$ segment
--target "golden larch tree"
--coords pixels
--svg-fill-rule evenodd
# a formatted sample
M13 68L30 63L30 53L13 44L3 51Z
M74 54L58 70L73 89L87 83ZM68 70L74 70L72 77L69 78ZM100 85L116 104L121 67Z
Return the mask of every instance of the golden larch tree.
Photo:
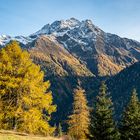
M89 134L89 121L90 123L89 116L89 110L87 105L87 101L85 95L85 91L79 87L78 88L74 90L74 96L73 109L72 113L69 117L68 123L69 127L68 131L69 135L77 140L85 140Z
M41 134L48 135L52 133L54 129L54 128L49 125L49 121L51 118L51 113L55 111L57 106L53 105L53 100L51 92L49 90L50 85L49 81L45 82L44 81L44 75L43 71L40 70L40 67L33 63L28 52L21 49L19 45L16 41L13 41L10 43L5 47L0 50L0 123L0 127L3 129L13 129L19 131L36 134Z

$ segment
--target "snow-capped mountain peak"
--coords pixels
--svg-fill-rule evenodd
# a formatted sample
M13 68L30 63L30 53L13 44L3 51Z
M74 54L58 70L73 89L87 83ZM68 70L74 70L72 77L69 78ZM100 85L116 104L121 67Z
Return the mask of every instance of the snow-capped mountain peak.
M74 18L69 18L71 19L57 21L53 22L51 25L52 30L62 29L66 29L64 28L69 29L70 29L74 27L79 26L80 22L80 21Z
M0 45L2 45L2 46L9 42L9 40L12 38L8 35L0 35Z
M1 40L2 39L5 39L11 37L8 35L0 35Z
M8 35L0 35L0 45L3 46L10 42L11 40L15 40L25 45L28 44L28 43L33 41L33 39L29 37L19 36L12 37Z
M96 36L102 32L102 30L101 30L92 23L92 21L87 19L87 20L80 21L74 18L71 18L66 20L61 20L53 22L52 24L48 24L35 33L30 36L37 36L35 37L42 35L52 35L56 37L57 38L59 38L58 40L63 44L66 49L67 47L66 43L73 41L71 42L76 42L82 45L87 46L87 47L83 47L85 51L86 50L92 50L89 46L88 48L89 44L95 42ZM63 36L63 40L59 39Z
M70 19L65 20L61 20L57 21L59 20L53 22L52 24L46 24L45 26L35 33L30 36L32 36L36 35L36 36L44 34L50 34L56 32L54 33L59 32L63 32L67 30L72 30L70 29L77 27L75 26L80 26L81 22L78 20L74 18L70 18Z
M56 21L51 24L46 24L45 26L35 33L30 36L38 36L44 34L48 35L50 34L54 34L56 36L61 36L68 33L68 34L74 32L76 34L82 34L86 36L87 37L89 33L91 37L91 34L97 35L101 33L102 31L102 30L98 28L98 27L94 25L92 21L87 19L87 20L80 21L74 18L69 18L71 19L63 20Z
M47 24L40 29L40 30L35 33L29 36L31 36L38 35L36 36L43 34L49 34L50 30L50 24Z
M54 40L56 40L64 46L67 50L76 49L77 49L78 46L84 52L88 51L92 52L93 50L97 52L99 52L102 45L102 51L106 50L105 49L105 45L115 46L115 48L121 48L129 50L129 49L133 49L135 45L136 46L139 46L139 42L137 43L133 41L131 42L130 40L124 39L116 35L110 34L111 33L106 33L96 26L94 25L92 21L88 19L86 20L80 21L74 18L69 18L71 19L63 20L57 20L50 24L47 24L41 28L41 29L27 37L22 36L10 37L12 36L2 35L0 37L0 45L3 46L12 40L16 40L21 43L25 45L35 40L41 36L42 35L44 35L49 37L51 38L52 36ZM138 49L135 47L135 51L140 51L138 47ZM101 45L96 45L99 44Z

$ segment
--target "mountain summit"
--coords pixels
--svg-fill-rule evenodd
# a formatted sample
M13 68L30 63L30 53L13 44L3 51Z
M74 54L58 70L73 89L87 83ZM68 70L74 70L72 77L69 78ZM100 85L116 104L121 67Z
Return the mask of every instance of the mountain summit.
M56 21L51 24L48 24L38 31L30 36L31 38L38 37L42 35L46 35L50 37L54 37L60 44L72 54L77 57L84 62L89 70L96 75L102 76L113 75L117 73L124 68L136 62L140 59L139 57L140 49L140 43L136 41L130 39L122 38L116 35L108 33L105 32L93 24L91 20L88 20L80 21L74 18L70 18L72 19Z
M0 39L0 45L4 45L10 41L11 40L16 40L18 41L25 46L25 47L30 45L30 48L32 48L31 43L33 45L35 41L43 35L47 36L53 42L57 43L65 49L72 55L86 65L86 66L94 75L101 76L106 76L113 75L117 73L126 67L131 65L136 62L140 59L140 43L134 40L119 37L119 36L105 32L93 24L91 20L86 20L80 21L74 18L72 18L65 20L55 21L51 24L47 24L38 31L34 33L27 37L21 36L12 37L8 36L1 36Z

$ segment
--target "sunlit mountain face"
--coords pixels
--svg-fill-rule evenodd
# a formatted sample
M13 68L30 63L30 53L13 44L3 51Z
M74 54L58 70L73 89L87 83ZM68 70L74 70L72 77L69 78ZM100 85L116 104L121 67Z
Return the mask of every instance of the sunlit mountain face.
M125 38L122 38L116 35L109 33L104 32L103 30L93 24L91 20L80 21L74 18L66 20L55 21L51 24L47 24L36 32L28 36L20 36L12 37L8 35L4 35L0 36L0 46L3 47L12 40L17 40L20 44L22 48L29 51L34 62L40 65L42 69L45 73L45 79L51 81L51 90L53 91L54 101L58 104L58 108L57 112L54 117L55 121L67 119L66 118L71 109L72 97L73 89L75 88L77 81L80 81L82 87L86 90L86 94L90 104L97 93L97 89L101 80L105 80L109 78L114 78L114 75L118 75L120 71L121 71L132 65L140 60L140 43L137 41ZM109 90L112 91L114 103L116 100L116 104L121 103L116 98L120 94L117 91L113 94L113 89L110 89L113 85L109 84ZM129 91L125 92L125 89L123 89L127 96ZM116 85L120 83L111 82ZM132 75L126 75L126 79L128 76ZM116 80L119 81L120 78Z

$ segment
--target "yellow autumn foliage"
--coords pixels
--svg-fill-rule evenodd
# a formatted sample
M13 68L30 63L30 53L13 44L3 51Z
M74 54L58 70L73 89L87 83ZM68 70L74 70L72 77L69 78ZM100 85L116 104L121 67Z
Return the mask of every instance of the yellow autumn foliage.
M3 129L13 129L19 131L31 133L36 134L41 134L48 135L52 133L54 129L54 128L49 125L49 121L51 118L51 113L52 113L56 110L56 106L54 105L53 104L53 100L51 92L49 90L50 85L49 81L45 82L44 81L44 74L40 69L40 67L33 63L27 51L23 51L20 47L18 43L15 41L10 42L7 46L0 50L0 128Z

